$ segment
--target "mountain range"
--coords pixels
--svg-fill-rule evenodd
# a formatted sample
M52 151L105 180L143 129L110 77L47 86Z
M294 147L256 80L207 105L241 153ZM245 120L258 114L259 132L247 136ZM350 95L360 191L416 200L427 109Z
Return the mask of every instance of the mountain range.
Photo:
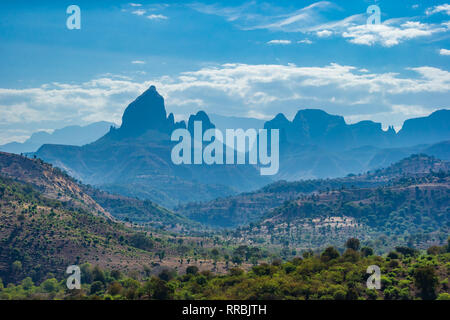
M108 132L111 126L115 126L114 123L104 121L100 121L84 126L69 126L55 130L51 133L44 131L40 131L33 134L24 143L14 142L8 143L0 146L0 151L19 154L22 153L29 153L37 151L43 144L62 144L80 146L90 143L98 139Z
M99 140L84 146L44 145L37 151L36 156L65 170L72 176L86 183L98 186L104 190L129 196L152 200L167 207L172 207L183 202L213 199L219 196L234 194L241 191L252 190L270 182L268 178L260 176L256 168L250 165L174 165L171 159L171 151L175 143L170 140L170 135L175 128L185 128L193 132L193 121L201 121L203 130L214 127L206 113L202 111L190 116L188 122L175 122L173 114L167 115L163 98L153 85L127 107L123 115L121 128L113 128Z
M397 134L392 127L385 131L379 122L365 121L347 125L343 117L329 114L322 110L312 109L299 110L291 122L281 113L263 125L265 129L280 129L280 170L276 176L262 177L254 165L174 165L171 160L171 150L175 143L170 140L170 134L176 128L187 128L192 134L194 121L202 121L203 130L216 127L207 114L202 111L190 116L188 121L175 122L173 114L167 114L163 98L153 85L124 110L121 128L112 127L109 132L95 142L82 146L45 144L36 152L36 156L61 168L83 182L95 185L104 190L128 196L148 199L170 208L186 202L205 201L257 189L273 181L282 180L293 181L303 179L332 178L388 166L393 163L412 154L425 153L445 160L449 158L450 110L439 110L426 117L407 120ZM255 124L260 127L261 122L240 119L243 125ZM224 126L224 117L217 117Z

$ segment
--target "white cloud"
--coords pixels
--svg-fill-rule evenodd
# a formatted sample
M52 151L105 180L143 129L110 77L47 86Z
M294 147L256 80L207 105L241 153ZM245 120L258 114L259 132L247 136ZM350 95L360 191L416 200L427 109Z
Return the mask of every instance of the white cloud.
M284 45L292 44L290 40L271 40L267 42L267 44Z
M14 89L0 89L0 131L8 129L51 128L72 124L83 124L103 120L119 123L125 107L152 84L156 86L158 90L165 98L168 111L178 114L189 114L202 109L209 113L217 113L227 115L247 116L251 114L263 118L271 117L280 111L291 117L301 107L321 108L333 113L356 117L360 113L367 119L374 118L389 124L400 125L412 111L402 113L400 106L393 110L392 105L416 105L414 113L424 113L437 107L448 107L448 94L450 90L450 73L444 70L427 66L411 68L406 71L415 77L404 77L394 73L375 73L356 66L349 66L333 63L319 67L298 66L294 64L278 65L225 64L182 73L177 76L156 78L142 83L129 78L105 77L77 84L51 83L36 88ZM53 126L44 126L52 120ZM20 135L11 133L11 137Z
M328 30L320 30L322 31L318 31L317 30L316 35L321 38L325 38L330 36L334 33Z
M337 6L331 2L327 1L319 1L293 12L284 12L285 10L267 3L261 5L255 1L251 1L235 7L225 7L215 4L210 5L198 3L188 5L193 9L202 13L224 17L227 21L235 23L240 28L244 30L266 29L279 31L296 32L301 31L310 26L318 23L318 21L322 21L321 12L333 8L337 8Z
M168 18L167 16L160 14L152 14L146 17L149 19L152 20L167 20Z
M297 41L297 43L302 44L310 44L314 43L310 40L308 39L305 39Z
M450 50L446 49L440 49L439 54L440 52L440 55L450 56Z
M139 16L143 16L146 12L146 11L142 9L139 9L134 11L131 13Z
M142 5L143 4L135 3L130 3L130 6L135 7L141 7Z
M266 29L271 31L298 32L311 36L325 38L334 35L338 35L352 43L362 45L381 45L387 47L391 47L412 39L431 36L437 33L449 31L448 23L444 29L445 24L430 24L414 21L419 18L412 18L402 17L388 20L377 26L367 25L367 16L365 12L354 14L338 20L331 20L331 14L343 12L342 8L328 1L319 1L289 13L283 8L273 6L268 4L258 7L256 2L249 2L237 7L222 7L218 5L207 5L199 4L191 5L191 8L206 14L212 14L225 17L229 21L242 30ZM446 4L427 9L428 14L439 12L449 12L450 5Z
M387 24L367 24L349 27L347 31L342 33L343 38L348 38L351 43L371 46L377 44L381 44L382 46L389 47L395 46L404 41L420 37L429 36L435 33L446 31L445 29L439 26L431 25L419 22L412 21L408 21L397 27Z
M442 12L447 13L445 14L450 15L450 5L448 4L441 4L443 5L438 5L427 9L426 12L427 15L430 15Z
M146 64L146 62L141 60L135 60L130 63L134 64Z

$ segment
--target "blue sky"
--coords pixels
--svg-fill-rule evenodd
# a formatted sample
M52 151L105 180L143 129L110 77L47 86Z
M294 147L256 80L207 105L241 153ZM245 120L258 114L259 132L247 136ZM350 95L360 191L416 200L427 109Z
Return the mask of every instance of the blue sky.
M400 128L404 119L426 115L437 109L448 108L450 81L450 5L444 1L351 1L293 1L145 2L137 1L133 3L126 1L0 1L0 143L25 140L35 130L50 130L72 124L85 124L102 120L112 121L119 124L124 107L153 83L166 99L166 107L180 119L198 110L219 114L269 119L281 111L291 118L300 108L321 108L331 113L343 115L348 122L370 119ZM68 30L66 26L66 8L74 3L81 8L81 30ZM367 7L375 4L381 8L381 25L367 25Z

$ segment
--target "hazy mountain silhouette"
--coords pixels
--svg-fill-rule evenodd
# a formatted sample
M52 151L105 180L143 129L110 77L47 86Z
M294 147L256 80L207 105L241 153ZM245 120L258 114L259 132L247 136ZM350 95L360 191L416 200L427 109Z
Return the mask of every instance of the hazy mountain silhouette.
M69 126L59 129L54 130L54 132L50 133L44 131L40 131L32 134L31 137L22 143L17 142L13 142L0 146L0 151L19 154L21 153L34 152L38 150L43 144L63 144L81 146L92 142L98 139L108 132L111 126L115 126L115 124L110 122L100 121L102 122L97 122L84 126Z
M353 124L347 124L343 117L329 114L324 111L315 109L305 109L299 111L291 122L283 114L279 114L265 124L265 129L280 129L280 170L275 179L295 180L317 178L331 178L344 176L350 173L357 173L389 165L412 154L423 152L444 159L449 159L448 143L432 147L429 145L450 139L450 133L448 123L450 123L450 110L439 110L426 117L407 120L400 132L396 133L392 126L383 131L381 123L370 121L363 121Z
M99 186L105 190L125 195L149 199L169 207L185 202L207 200L257 188L273 180L283 179L290 181L308 178L327 178L344 176L350 173L359 173L389 165L414 153L424 152L442 159L448 159L448 143L435 146L430 145L450 139L447 123L450 112L446 110L438 111L427 117L408 120L398 135L392 127L384 131L380 123L369 121L347 124L342 116L331 115L322 110L308 109L298 111L293 120L289 120L281 113L263 125L267 129L280 129L280 169L278 174L269 178L261 176L255 167L248 165L174 165L171 159L171 151L176 142L170 142L170 135L175 128L186 128L193 134L194 121L201 121L203 131L216 127L204 111L190 116L187 124L183 121L175 123L173 114L167 115L163 98L153 85L128 106L123 114L121 128L113 128L101 138L93 143L83 146L44 145L37 151L37 156L64 169L70 174L86 183ZM421 140L428 143L418 145Z
M395 136L395 131L391 126L387 131L383 131L381 124L370 121L362 121L355 124L348 125L342 116L332 115L318 109L306 109L299 110L293 120L289 121L283 114L279 114L273 119L265 123L265 129L280 129L280 139L282 143L298 145L317 145L335 150L339 150L343 148L354 148L366 145L370 145L378 147L390 146Z
M416 118L407 120L404 123L402 129L398 132L397 139L397 144L402 145L413 145L427 143L435 143L441 141L450 140L450 110L443 109L434 112L427 117Z
M37 151L37 156L65 170L70 174L86 183L97 185L106 190L126 195L149 199L169 207L182 202L210 199L256 188L268 183L270 179L261 176L254 166L246 165L174 165L171 159L171 151L176 142L170 141L170 134L176 128L187 128L193 132L193 121L202 121L203 130L214 127L206 113L201 111L190 117L187 126L184 121L176 123L172 114L167 116L164 104L164 100L152 86L127 107L123 115L121 128L113 128L104 136L93 143L81 147L57 145L44 145Z

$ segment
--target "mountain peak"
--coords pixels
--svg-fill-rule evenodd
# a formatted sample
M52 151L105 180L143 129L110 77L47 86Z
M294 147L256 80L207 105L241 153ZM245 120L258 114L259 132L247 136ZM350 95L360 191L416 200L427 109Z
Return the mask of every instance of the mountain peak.
M167 116L163 97L157 92L156 87L152 85L125 109L122 119L122 124L119 130L120 136L125 136L125 137L142 135L149 130L155 130L163 132L167 132Z

